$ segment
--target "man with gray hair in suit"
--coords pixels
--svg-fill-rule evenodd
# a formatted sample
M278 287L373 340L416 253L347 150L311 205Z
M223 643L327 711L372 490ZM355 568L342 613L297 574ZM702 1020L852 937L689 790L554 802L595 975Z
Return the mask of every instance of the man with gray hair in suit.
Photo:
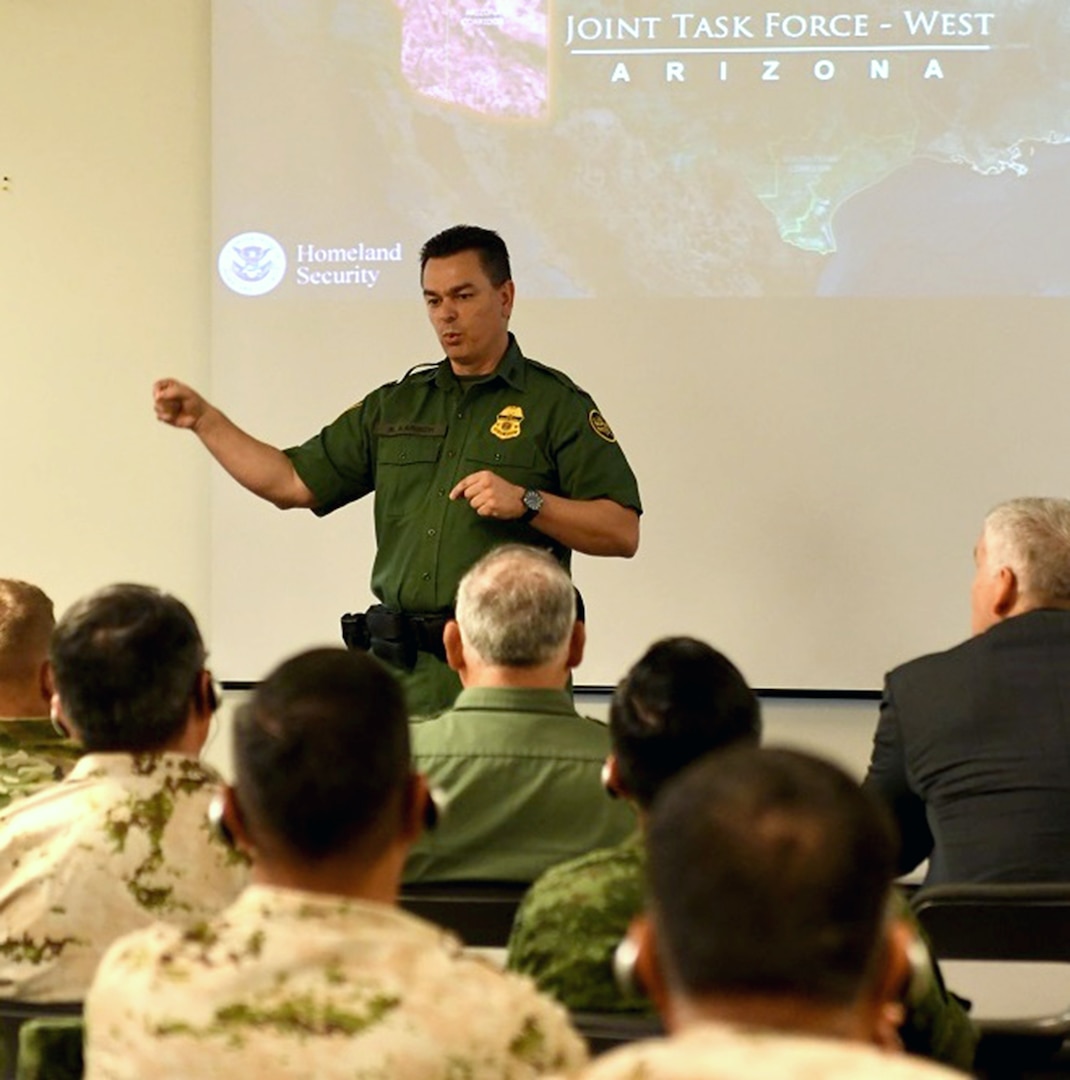
M585 641L584 623L576 618L576 593L566 572L548 551L515 544L501 546L479 560L459 582L455 619L446 625L444 639L448 663L459 674L463 689L454 707L439 717L413 721L413 755L417 766L446 797L446 812L439 828L416 843L406 868L405 881L487 880L529 882L551 865L593 849L621 842L635 826L630 809L603 796L598 780L609 746L605 726L576 713L569 688L570 671L581 662Z
M956 647L903 664L888 675L866 784L890 804L903 835L899 872L907 872L929 858L928 883L1070 881L1070 500L1058 498L1017 498L996 506L987 516L974 552L976 568L971 593L972 637Z

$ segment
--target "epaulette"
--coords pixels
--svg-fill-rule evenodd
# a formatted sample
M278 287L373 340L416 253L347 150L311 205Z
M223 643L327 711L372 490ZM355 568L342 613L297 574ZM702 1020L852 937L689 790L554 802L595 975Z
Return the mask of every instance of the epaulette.
M430 361L418 364L409 369L403 376L392 385L397 385L404 382L414 375L419 374L429 374L437 371L441 361Z
M559 370L525 356L527 364L549 375L566 387L576 391L588 398L592 396L566 374Z

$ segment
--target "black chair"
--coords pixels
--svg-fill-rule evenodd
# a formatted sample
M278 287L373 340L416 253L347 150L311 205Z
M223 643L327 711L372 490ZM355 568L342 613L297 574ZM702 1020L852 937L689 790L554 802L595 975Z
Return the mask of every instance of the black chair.
M1022 978L1028 964L1065 965L1065 998L1054 1009L1041 1005L1025 991L1014 1003L1013 1015L976 1017L981 1034L977 1062L978 1072L988 1076L1017 1076L1040 1069L1056 1055L1063 1059L1063 1045L1070 1036L1070 884L958 884L923 888L911 899L912 906L945 970L950 988L970 995L969 985L956 985L955 969L945 961L983 961L982 973L990 986L995 979L1006 982L1013 973Z
M20 1032L24 1024L32 1020L50 1020L62 1018L81 1018L83 1006L81 1002L40 1003L0 1000L0 1052L3 1058L2 1080L15 1080L18 1063Z
M401 889L400 906L407 911L456 933L467 946L501 948L507 944L516 912L531 883L497 882L484 881L406 885Z
M574 1026L586 1039L592 1055L596 1056L615 1047L639 1040L656 1037L664 1034L663 1024L656 1015L646 1014L572 1011L570 1017Z

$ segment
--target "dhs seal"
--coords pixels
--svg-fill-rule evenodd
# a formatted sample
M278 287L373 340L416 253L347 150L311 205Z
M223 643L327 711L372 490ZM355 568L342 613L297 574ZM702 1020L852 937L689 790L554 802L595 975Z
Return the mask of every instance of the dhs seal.
M284 249L272 236L259 232L246 232L234 236L223 245L218 258L218 271L222 280L227 287L243 296L260 296L273 290L281 281L285 274L287 263Z

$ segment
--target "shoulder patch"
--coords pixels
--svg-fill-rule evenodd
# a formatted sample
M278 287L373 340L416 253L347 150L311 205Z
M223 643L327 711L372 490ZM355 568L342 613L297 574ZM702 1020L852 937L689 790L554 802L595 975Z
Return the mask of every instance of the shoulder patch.
M616 442L615 436L609 425L597 409L591 409L588 415L588 419L591 427L597 435L606 441L612 443Z

